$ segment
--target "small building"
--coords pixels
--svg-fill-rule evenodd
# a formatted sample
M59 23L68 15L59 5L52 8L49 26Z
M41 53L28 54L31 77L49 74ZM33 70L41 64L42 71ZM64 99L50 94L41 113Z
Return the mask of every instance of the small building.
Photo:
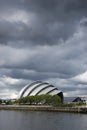
M64 102L67 103L81 103L79 102L86 103L87 105L87 97L64 97Z
M75 103L79 102L77 103L84 102L82 98L80 97L75 98L72 102L77 102Z

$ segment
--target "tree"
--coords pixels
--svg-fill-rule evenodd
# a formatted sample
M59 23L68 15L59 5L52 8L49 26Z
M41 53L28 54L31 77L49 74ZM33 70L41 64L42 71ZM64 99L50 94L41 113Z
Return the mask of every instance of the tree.
M57 106L61 103L61 100L59 96L57 95L53 95L52 98L52 105Z
M57 95L52 95L54 96L47 94L42 94L44 95L40 95L30 96L24 97L18 100L17 99L17 103L22 104L31 104L29 105L34 104L38 104L51 105L58 105L61 101L60 97Z

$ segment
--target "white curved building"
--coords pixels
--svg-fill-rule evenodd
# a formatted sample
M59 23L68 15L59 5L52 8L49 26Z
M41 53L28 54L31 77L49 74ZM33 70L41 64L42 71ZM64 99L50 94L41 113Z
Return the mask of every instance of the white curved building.
M45 82L44 83L40 81L35 81L37 82L34 82L29 85L29 84L24 87L20 92L19 94L19 98L26 97L26 96L30 96L34 95L32 96L44 94L56 95L60 96L60 97L63 102L63 93L62 92L58 90L59 89L50 84Z

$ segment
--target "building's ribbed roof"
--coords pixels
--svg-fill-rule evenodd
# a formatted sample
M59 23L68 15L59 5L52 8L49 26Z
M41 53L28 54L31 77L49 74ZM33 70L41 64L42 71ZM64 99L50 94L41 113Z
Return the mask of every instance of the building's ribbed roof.
M26 96L30 96L34 95L35 97L35 95L48 94L54 95L62 93L62 92L58 90L59 89L50 84L45 82L37 81L35 82L34 82L29 85L29 84L24 87L20 92L19 94L19 98L26 97Z

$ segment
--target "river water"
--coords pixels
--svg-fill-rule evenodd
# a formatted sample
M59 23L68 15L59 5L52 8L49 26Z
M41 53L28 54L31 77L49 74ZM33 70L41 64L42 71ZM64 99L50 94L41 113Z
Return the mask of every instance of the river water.
M27 111L14 111L4 110L0 110L0 130L87 130L87 115L85 114L81 114L67 113L51 112L41 112L31 111L33 112Z

